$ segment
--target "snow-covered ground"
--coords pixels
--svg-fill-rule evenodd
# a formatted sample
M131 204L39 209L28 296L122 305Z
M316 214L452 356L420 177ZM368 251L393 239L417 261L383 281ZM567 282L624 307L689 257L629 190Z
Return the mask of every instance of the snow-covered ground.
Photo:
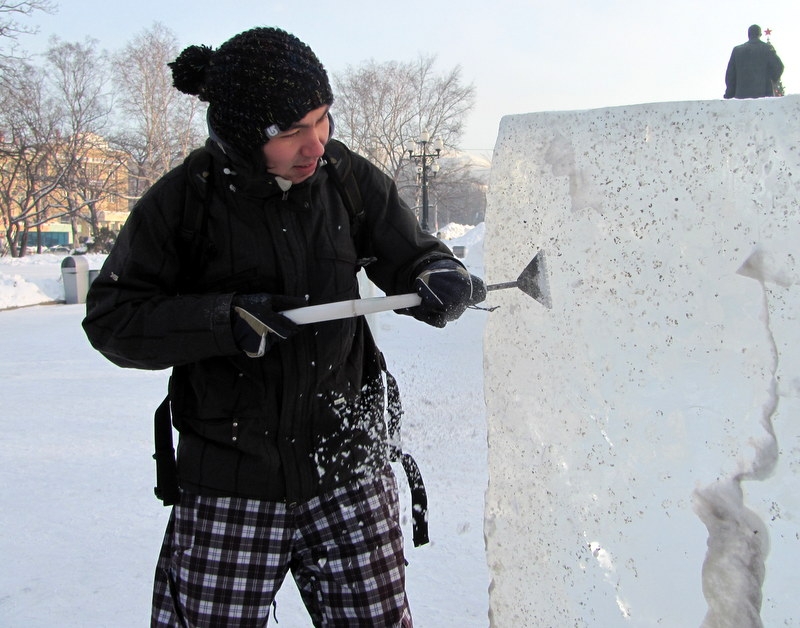
M3 388L0 418L0 557L0 626L12 628L140 627L148 624L152 575L168 512L153 495L152 414L165 392L167 373L126 370L113 366L89 346L80 326L84 311L83 305L30 305L64 300L60 266L63 256L45 254L18 259L0 258L0 379ZM484 495L487 483L487 446L482 364L485 312L470 311L442 331L393 313L378 314L376 336L400 387L405 410L403 432L405 447L419 463L428 491L431 544L413 549L408 494L402 496L403 521L407 539L408 589L416 626L437 628L487 626L489 575L485 560L483 530ZM288 579L277 599L277 625L293 628L310 626L293 584ZM466 264L474 274L483 275L482 224L467 232L454 226L446 231L464 234L448 243L466 247ZM100 264L101 258L91 256L90 269ZM398 467L401 488L405 481Z

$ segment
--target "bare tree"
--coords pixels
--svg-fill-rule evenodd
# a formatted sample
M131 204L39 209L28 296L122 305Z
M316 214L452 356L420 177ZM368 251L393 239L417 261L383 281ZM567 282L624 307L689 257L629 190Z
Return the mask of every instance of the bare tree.
M379 167L396 182L401 194L412 207L416 206L419 189L415 164L404 158L404 147L407 141L417 139L423 130L445 142L444 154L457 148L462 134L466 116L475 104L475 87L462 84L460 66L440 74L435 72L435 56L421 56L414 62L381 62L369 61L357 67L348 67L346 71L333 77L336 94L334 114L338 136L353 149ZM477 201L462 188L480 189L472 178L468 167L457 159L441 160L442 167L435 179L430 181L429 191L435 205L443 205L442 209L448 216L457 212L446 207L449 203L459 203L468 198L473 204Z
M44 205L44 200L59 186L68 166L60 169L53 167L53 150L61 140L60 129L63 118L63 108L47 94L45 72L23 60L16 59L9 62L2 70L7 88L0 91L0 209L8 249L13 256L25 255L29 232L50 219Z
M464 118L474 105L475 90L473 85L462 85L459 66L443 74L434 73L435 56L422 56L414 62L367 62L357 68L349 67L344 73L333 76L336 95L335 111L338 135L355 150L383 169L390 176L396 179L401 168L403 148L407 140L415 138L424 130L444 141L446 147L456 147L463 131Z
M47 61L51 85L58 98L64 103L66 115L65 124L69 135L79 135L83 133L101 133L105 130L110 112L109 78L105 53L98 51L96 40L88 38L83 42L65 42L53 36L45 56Z
M29 17L38 11L53 13L56 9L56 4L51 0L0 0L0 67L9 60L26 56L18 51L18 39L20 35L36 33L38 29L29 25L25 24L24 18Z
M53 38L45 57L47 61L47 74L54 96L61 104L64 112L62 138L53 154L54 169L66 171L58 189L45 200L50 213L69 216L73 230L73 242L78 240L78 221L89 223L92 236L97 236L100 228L98 208L116 195L127 194L127 190L119 189L117 172L125 166L126 158L122 152L111 150L103 136L107 129L111 108L111 98L108 91L109 75L106 54L98 51L96 40L88 39L82 43L69 43Z
M371 61L357 68L349 67L342 75L333 75L337 97L334 107L337 134L354 150L367 158L393 178L397 177L399 171L398 146L402 152L404 133L410 133L420 115L413 94L414 71L412 65L393 62L381 64Z
M131 156L131 175L134 185L131 193L135 198L141 194L203 140L205 107L195 98L181 93L173 87L171 73L167 63L175 59L179 51L176 38L172 31L156 22L153 26L138 35L114 56L114 79L117 89L122 131L114 140Z

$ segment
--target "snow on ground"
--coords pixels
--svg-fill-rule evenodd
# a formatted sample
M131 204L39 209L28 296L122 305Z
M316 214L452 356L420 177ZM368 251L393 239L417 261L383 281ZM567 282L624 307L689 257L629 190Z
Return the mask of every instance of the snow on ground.
M60 270L61 256L45 254L18 259L0 258L0 380L3 384L0 450L0 552L5 566L0 572L0 626L18 628L140 627L148 623L152 574L168 513L153 496L152 414L165 392L167 373L119 369L90 348L80 327L85 308L81 305L20 306L64 300ZM417 627L458 628L487 626L489 576L484 553L483 526L484 495L487 482L487 449L482 365L485 312L471 311L441 330L392 313L377 314L375 334L400 387L404 407L403 442L421 468L428 493L431 544L416 549L411 542L410 497L405 489L401 496L403 525L407 540L408 592ZM277 625L293 628L310 626L293 584L287 580L277 599ZM482 224L447 243L466 247L465 263L475 275L483 275ZM397 468L401 488L406 487L402 469ZM90 258L90 269L100 261Z

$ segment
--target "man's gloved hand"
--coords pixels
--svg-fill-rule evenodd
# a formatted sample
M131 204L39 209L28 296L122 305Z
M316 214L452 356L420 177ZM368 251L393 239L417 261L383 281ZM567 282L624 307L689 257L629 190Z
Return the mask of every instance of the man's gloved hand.
M296 333L299 329L296 324L278 312L306 305L306 300L299 297L291 297L261 293L254 294L234 295L232 302L231 318L233 335L236 345L250 357L261 357L274 344Z
M446 259L432 262L425 267L415 280L413 286L422 299L422 303L408 312L417 319L437 327L444 327L446 323L457 319L469 305L483 301L486 296L486 290L482 280L472 275L460 264L454 260Z

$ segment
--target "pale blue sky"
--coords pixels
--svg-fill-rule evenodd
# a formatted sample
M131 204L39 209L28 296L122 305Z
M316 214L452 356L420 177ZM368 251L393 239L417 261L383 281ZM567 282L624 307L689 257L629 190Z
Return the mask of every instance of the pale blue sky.
M476 85L478 102L468 121L463 148L492 151L502 115L543 111L585 109L650 102L717 99L724 93L724 71L733 46L746 40L747 27L754 22L773 31L771 39L786 66L783 81L788 93L800 93L800 2L796 0L671 0L547 0L495 0L483 3L441 0L404 0L390 4L373 0L349 0L340 2L263 0L137 0L123 4L115 0L60 0L57 15L36 17L41 34L21 40L28 50L42 49L51 34L72 42L90 36L99 40L103 49L116 50L157 20L174 31L182 47L200 43L216 47L233 35L252 26L266 25L283 27L310 45L331 73L366 60L412 60L421 53L438 55L437 68L442 71L460 64L464 82Z

